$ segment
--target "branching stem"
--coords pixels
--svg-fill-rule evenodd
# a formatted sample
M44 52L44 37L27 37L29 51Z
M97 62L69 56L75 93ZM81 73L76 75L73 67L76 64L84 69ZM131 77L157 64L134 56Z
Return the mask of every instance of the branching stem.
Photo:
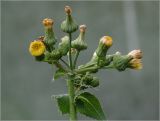
M77 116L76 107L74 103L75 92L74 87L74 83L73 76L69 76L69 78L67 82L68 88L69 99L70 109L70 121L76 121L77 120ZM73 71L72 61L71 50L71 46L72 36L70 32L69 35L69 49L70 47L69 52L69 64L71 71L72 73Z

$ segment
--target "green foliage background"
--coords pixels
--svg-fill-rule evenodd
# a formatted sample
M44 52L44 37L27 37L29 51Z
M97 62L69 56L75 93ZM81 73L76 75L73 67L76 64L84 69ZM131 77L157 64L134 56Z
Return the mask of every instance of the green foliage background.
M31 57L28 51L28 47L31 40L35 39L39 36L43 35L43 27L41 22L45 17L53 18L55 21L54 29L57 37L59 38L65 35L60 29L60 23L65 19L65 14L63 9L65 5L70 5L73 10L73 15L79 24L87 24L86 42L88 43L88 49L80 54L78 63L83 64L89 60L97 46L100 38L105 35L109 35L113 37L114 44L109 51L110 54L119 51L125 54L134 49L139 48L144 52L143 61L144 67L141 71L128 70L124 72L119 72L115 70L100 71L97 75L101 78L100 87L95 90L91 90L99 99L105 112L110 120L121 119L121 120L128 119L138 119L149 120L158 119L158 104L159 94L158 96L159 81L158 77L159 71L158 69L159 65L159 35L159 25L158 20L159 16L158 7L159 9L158 2L80 2L18 2L12 1L5 2L1 2L2 8L2 25L1 23L2 37L1 45L2 55L1 60L2 65L1 96L1 113L2 119L8 120L12 119L16 120L20 119L33 120L42 120L67 119L67 116L61 116L57 109L56 102L51 101L51 95L62 94L67 92L66 83L63 79L58 80L53 83L52 78L54 69L45 63L38 63ZM78 116L82 119L87 119L83 116ZM78 35L78 31L73 36L75 37Z

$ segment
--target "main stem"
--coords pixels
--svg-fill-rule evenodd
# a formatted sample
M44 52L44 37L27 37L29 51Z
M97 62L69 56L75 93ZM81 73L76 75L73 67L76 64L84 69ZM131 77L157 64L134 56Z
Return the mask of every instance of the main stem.
M74 88L74 81L72 76L69 76L69 78L67 82L68 88L69 99L70 109L70 121L76 121L77 120L77 116L76 109L74 102L75 93ZM72 72L73 70L72 64L71 49L71 44L72 36L70 32L69 34L69 49L70 47L69 52L69 65Z

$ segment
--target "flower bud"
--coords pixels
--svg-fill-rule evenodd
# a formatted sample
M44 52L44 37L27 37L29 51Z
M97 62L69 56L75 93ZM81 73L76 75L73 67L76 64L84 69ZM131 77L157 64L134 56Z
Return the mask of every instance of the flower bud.
M67 33L71 33L75 32L78 28L78 25L77 24L73 19L71 15L71 11L72 11L70 7L68 6L66 6L65 9L66 15L66 19L62 22L61 27L62 31Z
M109 36L104 36L99 40L108 47L112 46L112 38Z
M61 54L59 50L57 49L53 50L50 54L50 52L46 52L45 55L45 59L51 61L55 60L59 60L61 58Z
M52 27L53 23L54 23L52 19L45 18L47 19L44 19L42 23L43 23L45 30L45 34L44 41L46 45L47 49L47 50L51 52L54 48L53 46L56 42L57 40L54 34Z
M69 37L67 36L63 36L65 37L61 38L62 42L60 43L59 44L59 48L58 48L62 55L64 56L68 53L69 49Z
M84 84L92 87L96 87L99 86L99 79L96 77L94 77L90 74L86 74L83 78L83 82Z
M32 56L42 56L40 55L44 54L46 48L45 47L44 43L42 41L36 40L32 42L31 42L29 47L29 51Z
M100 57L105 57L109 48L112 46L112 38L109 36L103 36L100 40L98 47L96 50L97 55Z
M99 86L99 79L97 77L93 77L93 80L92 80L90 85L93 87L95 87Z
M115 56L114 54L113 60L113 64L116 69L120 71L124 71L128 66L128 64L132 59L132 57L127 55L123 55L117 54Z
M73 41L72 42L72 48L74 48L78 50L79 51L86 49L87 49L87 45L84 40L85 38L85 34L86 26L85 25L81 25L79 29L80 29L80 33L78 37L78 38Z
M142 62L141 59L135 59L137 58L133 59L129 62L128 67L132 69L139 70L143 68Z
M142 51L140 50L133 50L127 54L133 58L137 59L141 59L142 57Z
M65 6L65 9L64 9L66 13L66 14L70 15L72 11L73 10L69 7L71 6Z

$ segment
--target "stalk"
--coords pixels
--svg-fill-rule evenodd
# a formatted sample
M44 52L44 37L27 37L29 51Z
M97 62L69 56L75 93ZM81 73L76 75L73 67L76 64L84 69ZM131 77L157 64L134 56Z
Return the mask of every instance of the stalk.
M72 76L69 76L69 79L67 81L68 91L69 97L70 111L70 121L76 121L77 120L77 116L76 109L74 102L75 93L74 86L74 81ZM71 49L71 44L72 36L70 32L69 35L69 42L70 40L69 45L69 49L70 47L69 52L69 65L72 72L73 70L72 64Z
M75 69L77 61L79 55L79 51L77 51L76 56L74 61L73 68Z

